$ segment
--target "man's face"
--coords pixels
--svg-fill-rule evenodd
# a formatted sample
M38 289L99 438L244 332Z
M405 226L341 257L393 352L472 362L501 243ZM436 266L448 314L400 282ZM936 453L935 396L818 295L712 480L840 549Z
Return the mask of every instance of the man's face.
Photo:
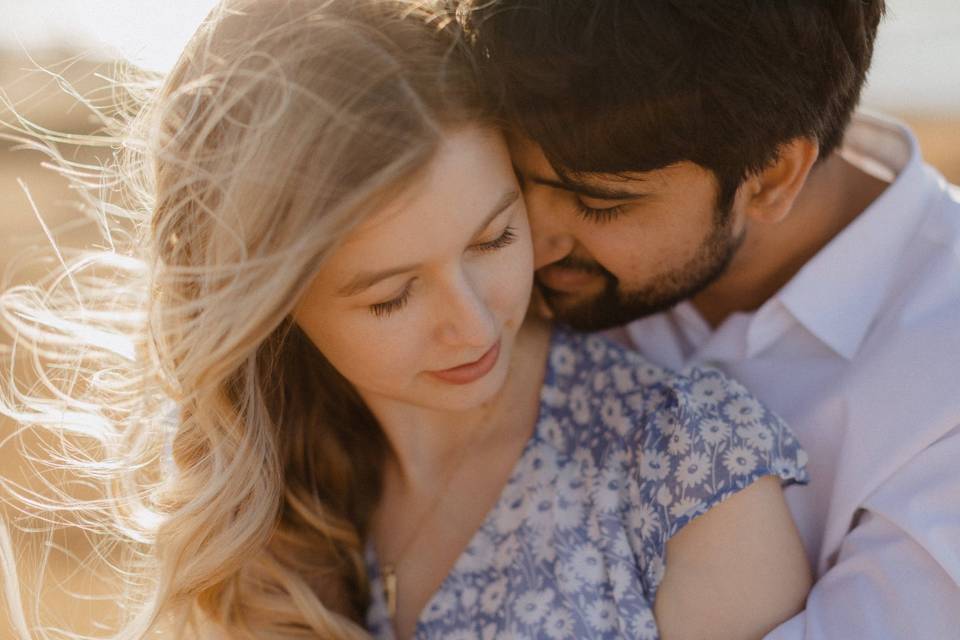
M512 158L522 183L534 240L536 280L545 300L557 318L580 330L599 330L613 327L664 310L700 291L722 274L738 247L743 234L734 211L717 211L718 183L710 171L687 161L658 170L625 176L597 174L561 178L549 163L537 143L513 135L509 141Z

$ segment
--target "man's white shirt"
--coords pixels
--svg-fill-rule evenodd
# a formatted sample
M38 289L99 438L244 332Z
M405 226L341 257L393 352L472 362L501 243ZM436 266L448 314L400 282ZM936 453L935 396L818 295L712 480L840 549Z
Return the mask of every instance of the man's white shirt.
M628 335L638 350L655 362L676 369L699 363L713 364L738 379L789 423L809 454L810 485L786 488L786 496L818 579L802 613L770 633L766 640L907 638L921 640L960 639L960 192L922 161L916 140L904 126L879 116L860 113L846 134L843 155L868 172L891 183L878 199L802 268L780 291L755 312L735 314L713 330L689 302L626 326Z

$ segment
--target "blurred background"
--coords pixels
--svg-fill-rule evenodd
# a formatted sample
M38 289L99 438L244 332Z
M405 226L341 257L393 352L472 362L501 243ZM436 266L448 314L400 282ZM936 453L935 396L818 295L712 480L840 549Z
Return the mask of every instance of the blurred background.
M216 1L212 0L0 0L0 92L27 118L53 131L80 133L94 132L99 124L65 89L71 88L103 105L112 97L108 79L115 70L110 61L123 57L146 69L163 72L172 65L180 49ZM957 0L888 0L888 15L881 29L863 106L902 118L915 130L926 158L954 183L960 183L960 4ZM63 179L41 165L43 155L30 151L12 151L12 145L0 139L0 277L8 281L12 253L26 242L46 244L45 233L20 183L26 185L53 236L70 245L94 236L78 210L76 200ZM93 543L82 532L65 530L29 553L49 553L55 587L44 598L43 605L62 625L83 633L95 632L99 622L111 617L111 601L99 599L111 586L97 576L96 567L76 560L88 554ZM33 472L18 451L17 441L6 439L13 426L0 420L0 468L2 475L30 483ZM70 158L84 163L99 160L90 150L70 149ZM14 636L0 610L0 639ZM0 328L0 349L9 345L10 339ZM0 105L0 121L10 121L11 113ZM18 552L27 553L31 546L18 539ZM38 272L17 273L20 278L31 278ZM80 599L63 596L74 592Z

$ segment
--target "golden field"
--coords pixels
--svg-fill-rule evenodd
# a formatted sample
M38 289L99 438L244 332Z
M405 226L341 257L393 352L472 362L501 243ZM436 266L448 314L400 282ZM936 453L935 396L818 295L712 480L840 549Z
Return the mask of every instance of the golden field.
M81 243L94 237L89 226L77 212L75 194L71 193L63 179L41 165L43 157L35 152L11 151L9 143L0 140L0 274L7 280L12 256L25 243L49 247L43 231L18 180L26 185L46 223L60 241L70 244ZM37 535L25 535L18 539L18 553L37 554L44 548L51 550L50 568L56 588L44 596L43 606L58 624L92 634L98 621L109 614L109 603L95 599L109 592L110 585L97 577L97 567L80 563L76 559L89 553L92 543L82 531L61 530L45 548ZM54 78L33 68L26 60L0 57L0 90L22 113L51 130L89 133L95 126L95 121L59 88ZM954 182L960 184L960 111L938 117L897 114L912 126L918 137L927 160ZM73 82L81 93L94 95L100 102L110 96L95 72L110 72L110 67L79 63L66 68L61 65L55 68ZM30 484L34 471L20 454L16 440L4 441L0 451L0 475ZM0 639L13 638L12 629L0 611ZM69 157L84 161L95 159L91 153L64 148ZM13 425L0 418L0 435L5 437L13 431ZM0 349L9 348L10 337L0 329ZM0 107L0 121L9 120L13 115ZM19 275L20 279L37 275L37 270ZM19 371L25 381L30 380L29 370ZM64 597L63 592L73 592L82 598ZM25 555L24 566L28 566L33 556ZM14 513L7 511L7 518L15 517ZM36 441L26 439L28 447ZM82 602L85 595L92 599Z

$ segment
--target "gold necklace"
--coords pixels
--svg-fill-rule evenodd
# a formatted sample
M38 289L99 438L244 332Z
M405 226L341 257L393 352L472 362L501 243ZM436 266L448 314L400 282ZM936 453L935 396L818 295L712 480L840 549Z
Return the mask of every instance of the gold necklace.
M391 620L395 617L396 611L399 584L397 571L405 553L416 539L447 493L452 482L461 468L466 455L473 447L482 443L479 437L484 431L482 427L485 421L481 420L480 424L470 436L452 465L442 484L443 489L435 496L428 506L420 516L414 529L404 542L392 563L384 563L382 568L383 592L388 614Z

